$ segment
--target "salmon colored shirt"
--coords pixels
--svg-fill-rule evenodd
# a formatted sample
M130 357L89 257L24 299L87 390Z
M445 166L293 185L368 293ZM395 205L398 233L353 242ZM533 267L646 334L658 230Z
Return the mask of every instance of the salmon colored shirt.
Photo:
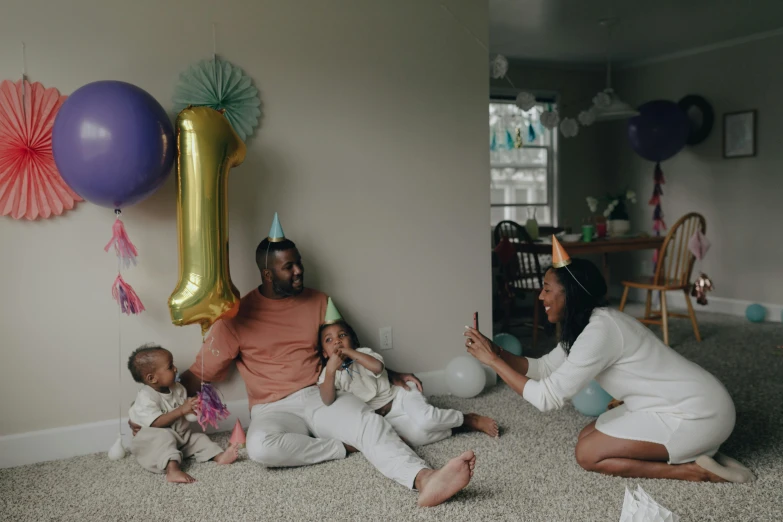
M306 387L316 384L320 371L320 360L316 351L318 342L318 330L323 321L327 304L327 295L307 287L300 295L281 299L270 299L263 296L257 288L242 298L238 314L234 318L216 321L190 370L198 378L210 383L224 379L234 361L245 383L250 408L256 404L274 402ZM219 351L218 355L213 354L214 349Z

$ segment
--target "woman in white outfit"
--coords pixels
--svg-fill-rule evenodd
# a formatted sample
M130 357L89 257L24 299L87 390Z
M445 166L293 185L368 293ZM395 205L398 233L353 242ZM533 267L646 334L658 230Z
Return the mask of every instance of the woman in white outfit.
M619 311L602 307L607 288L600 271L589 261L569 258L558 244L562 257L553 254L555 265L547 271L539 299L543 301L548 320L561 326L560 342L552 352L537 360L516 356L501 349L475 329L465 331L467 351L481 362L493 368L508 385L541 411L558 409L594 379L621 404L604 413L581 431L576 447L576 459L584 469L622 477L665 478L695 481L722 481L745 482L755 479L749 469L717 452L735 427L735 410L733 402L724 386L710 373L665 345L648 329L635 319Z

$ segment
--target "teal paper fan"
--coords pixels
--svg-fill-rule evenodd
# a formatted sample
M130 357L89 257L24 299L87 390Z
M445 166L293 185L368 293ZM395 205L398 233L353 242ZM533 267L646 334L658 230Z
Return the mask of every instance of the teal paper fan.
M258 124L261 115L259 91L252 84L251 78L245 75L241 68L219 58L200 61L181 74L173 96L173 101L177 113L189 106L208 106L217 110L225 108L225 115L234 129L244 142Z

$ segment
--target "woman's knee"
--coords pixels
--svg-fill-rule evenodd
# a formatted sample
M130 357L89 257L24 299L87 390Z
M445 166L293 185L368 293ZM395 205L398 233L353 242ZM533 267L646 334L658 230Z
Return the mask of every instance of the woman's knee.
M575 450L575 458L580 467L587 471L598 471L598 460L594 451L590 447L590 445L584 442L584 439L580 439L577 444Z
M582 429L578 436L578 439L581 440L584 436L588 435L594 431L595 429L596 421L593 421Z

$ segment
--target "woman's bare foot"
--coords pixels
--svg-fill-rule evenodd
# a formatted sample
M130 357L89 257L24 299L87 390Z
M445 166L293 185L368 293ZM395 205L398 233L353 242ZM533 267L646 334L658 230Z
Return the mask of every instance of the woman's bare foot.
M738 467L721 465L717 460L705 455L697 458L695 462L689 463L701 470L703 475L708 477L702 481L719 482L728 482L743 483L753 481L755 478L751 472L743 466Z
M494 438L499 438L499 429L496 421L488 417L472 413L464 414L463 426L469 431L480 431Z
M238 450L236 446L232 444L223 452L219 454L213 458L214 462L220 465L225 465L230 464L237 460L238 456Z
M459 456L451 460L442 468L438 470L422 470L416 478L416 486L419 491L418 505L422 507L431 507L442 503L467 486L473 474L476 458L473 451L466 451Z
M192 483L196 481L195 479L180 469L179 462L171 460L168 464L166 468L166 478L168 482L177 483Z

